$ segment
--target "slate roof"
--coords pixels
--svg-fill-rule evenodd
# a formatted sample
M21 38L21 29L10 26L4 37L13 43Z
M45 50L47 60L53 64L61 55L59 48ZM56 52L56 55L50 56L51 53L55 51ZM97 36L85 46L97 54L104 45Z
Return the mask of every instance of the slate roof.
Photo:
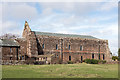
M13 39L0 39L0 46L10 46L8 47L12 46L10 47L14 46L18 47L19 46L18 42Z
M94 37L93 36L87 35L81 35L69 34L64 34L54 33L44 32L40 32L34 31L36 35L45 35L50 36L63 37L73 37L86 39L99 39Z

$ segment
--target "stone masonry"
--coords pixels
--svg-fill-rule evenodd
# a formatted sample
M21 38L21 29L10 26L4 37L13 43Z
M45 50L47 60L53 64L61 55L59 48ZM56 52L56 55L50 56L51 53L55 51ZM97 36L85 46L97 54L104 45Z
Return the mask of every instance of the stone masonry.
M81 62L86 59L93 59L111 61L111 56L108 44L108 40L99 39L91 36L83 35L64 34L53 33L43 32L32 31L29 26L26 20L23 32L22 38L19 38L15 39L19 44L18 59L21 60L25 60L33 58L36 61L46 61L46 62L54 64L59 63L67 63L68 61L77 62ZM8 53L4 53L4 49L5 49L6 52L5 46L3 50L2 52L5 54L7 54ZM4 55L3 59L9 59L7 58L8 57L4 58L5 56ZM8 49L9 51L9 47L7 47ZM15 56L14 58L16 59Z

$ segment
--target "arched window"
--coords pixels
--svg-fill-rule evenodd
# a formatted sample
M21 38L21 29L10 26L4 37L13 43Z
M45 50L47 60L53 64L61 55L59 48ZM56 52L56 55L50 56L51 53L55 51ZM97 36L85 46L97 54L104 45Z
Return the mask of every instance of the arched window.
M10 46L10 53L12 53L12 48Z
M104 53L103 55L103 61L105 58Z
M99 61L100 59L100 53L99 55Z
M69 49L70 51L71 47L69 44Z
M83 61L83 56L81 56L81 64Z
M56 48L58 51L58 45L56 43Z
M42 48L44 49L44 44L42 44Z
M84 50L83 49L82 45L81 47L80 45L80 51Z
M94 59L94 54L92 54L92 59Z
M69 56L69 61L71 61L71 56Z

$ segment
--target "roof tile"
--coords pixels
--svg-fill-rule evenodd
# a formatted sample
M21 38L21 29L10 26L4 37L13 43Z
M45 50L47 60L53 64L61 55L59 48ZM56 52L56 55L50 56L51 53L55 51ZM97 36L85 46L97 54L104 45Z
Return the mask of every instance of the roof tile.
M64 34L54 33L44 32L40 32L34 31L36 35L44 35L51 36L64 37L74 37L87 39L99 39L94 37L93 36L85 35L81 35L69 34Z

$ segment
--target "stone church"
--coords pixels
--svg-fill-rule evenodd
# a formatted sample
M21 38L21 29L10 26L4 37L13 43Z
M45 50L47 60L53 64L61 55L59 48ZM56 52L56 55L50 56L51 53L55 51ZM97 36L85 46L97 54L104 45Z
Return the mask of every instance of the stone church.
M53 64L62 63L67 63L68 61L77 62L81 62L86 59L93 59L110 61L111 59L111 55L108 44L108 40L99 39L92 36L84 35L63 34L54 33L42 32L32 31L29 26L27 22L26 20L22 36L22 38L10 39L0 39L0 48L2 52L2 63L5 64L10 64L17 63L28 60L40 61L44 61L47 63Z

